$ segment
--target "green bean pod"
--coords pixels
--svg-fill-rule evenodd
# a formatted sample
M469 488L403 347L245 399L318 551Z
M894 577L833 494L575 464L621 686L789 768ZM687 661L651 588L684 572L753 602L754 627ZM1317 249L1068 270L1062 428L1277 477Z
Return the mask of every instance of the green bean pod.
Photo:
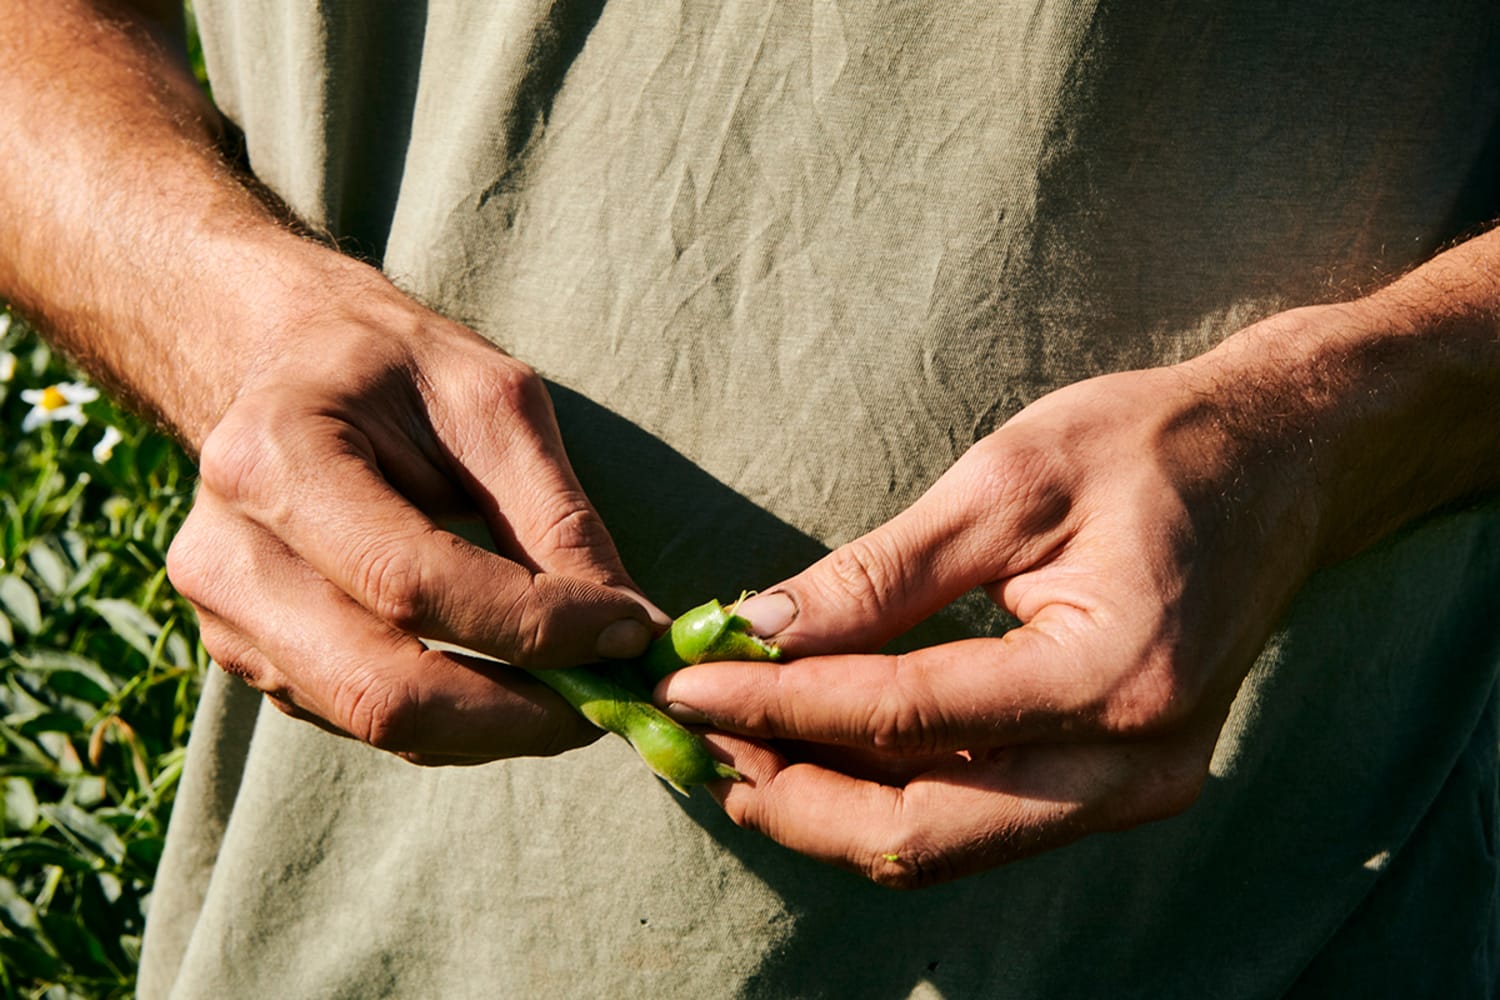
M653 684L674 671L690 665L719 660L777 661L782 657L779 648L750 633L750 622L734 613L745 594L727 609L716 598L679 616L667 631L653 642L638 665L645 676Z
M740 780L742 776L733 768L715 759L699 737L660 711L647 700L624 685L605 677L587 666L533 671L532 675L558 693L592 724L625 738L654 772L684 795L693 786L720 779Z
M700 738L650 704L649 697L591 667L532 671L532 675L553 689L590 722L627 740L647 764L658 775L684 795L693 786L720 779L742 780L737 770L713 758ZM715 599L678 617L666 633L656 639L637 662L619 667L621 678L634 671L649 686L681 667L704 662L734 659L765 661L780 660L780 649L749 633L750 622L734 613L738 601L726 609Z

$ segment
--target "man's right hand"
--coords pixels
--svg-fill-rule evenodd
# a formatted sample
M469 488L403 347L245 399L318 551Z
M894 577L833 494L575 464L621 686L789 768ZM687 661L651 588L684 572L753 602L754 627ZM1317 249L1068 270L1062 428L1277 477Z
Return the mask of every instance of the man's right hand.
M0 0L6 28L0 39L0 129L9 139L0 175L0 294L116 393L170 429L202 459L203 487L169 558L172 581L199 607L208 652L292 714L422 762L458 762L562 751L597 735L559 698L521 672L485 660L429 650L417 637L447 641L524 667L553 667L639 653L658 614L633 592L607 533L570 472L545 390L534 373L467 330L416 304L371 268L296 235L218 149L224 125L187 70L180 5L171 0L55 0L47 5ZM439 528L440 520L468 516L489 530L498 556Z
M653 634L653 613L636 594L610 538L569 467L544 385L534 372L468 330L414 304L372 271L364 271L357 294L330 294L300 329L280 334L202 444L200 492L168 559L170 578L200 612L204 645L222 667L244 678L288 713L422 763L469 762L513 755L555 753L590 741L598 733L544 687L516 670L423 646L418 636L467 647L525 668L555 667L639 654ZM439 527L450 517L477 520L496 542L497 555Z

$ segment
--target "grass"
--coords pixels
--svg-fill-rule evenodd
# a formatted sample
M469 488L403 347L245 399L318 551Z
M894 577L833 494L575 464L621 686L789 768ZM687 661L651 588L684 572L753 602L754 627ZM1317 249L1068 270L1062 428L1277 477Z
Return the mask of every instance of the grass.
M190 607L170 588L163 569L166 547L189 508L194 470L180 449L100 396L82 406L83 424L50 422L22 431L31 406L22 392L83 380L19 322L0 315L0 431L7 443L0 473L0 995L19 997L120 997L132 995L144 917L181 767L187 730L207 661ZM122 437L109 454L95 450L108 426Z

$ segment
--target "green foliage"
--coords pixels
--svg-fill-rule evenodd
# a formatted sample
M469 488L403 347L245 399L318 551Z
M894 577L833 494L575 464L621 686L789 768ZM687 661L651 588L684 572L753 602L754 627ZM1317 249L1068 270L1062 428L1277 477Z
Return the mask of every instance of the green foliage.
M194 76L205 92L210 92L205 62L197 26L196 16L191 1L187 0L184 4L184 16L188 61Z
M5 454L0 469L0 997L118 997L132 994L144 914L181 765L188 726L206 662L190 607L170 589L163 570L166 548L190 504L194 470L181 450L101 397L82 404L83 425L60 420L21 430L33 406L21 395L79 377L17 321L0 338L0 408ZM122 437L109 454L95 450L108 426Z

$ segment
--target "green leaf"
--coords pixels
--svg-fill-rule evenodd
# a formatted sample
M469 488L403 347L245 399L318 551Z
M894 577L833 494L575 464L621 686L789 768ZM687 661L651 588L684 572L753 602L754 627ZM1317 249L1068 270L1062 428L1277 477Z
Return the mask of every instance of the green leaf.
M0 576L0 603L8 612L11 618L29 633L35 635L41 633L43 628L40 604L35 591L26 581L15 575Z
M164 647L165 651L165 661L170 665L181 668L191 668L194 662L190 645L186 638L179 632L175 632L168 636Z
M5 958L0 964L8 975L12 969L26 979L45 981L56 979L59 971L58 960L32 942L9 934L0 934L0 957ZM42 995L47 1000L51 1000L51 993Z
M111 700L111 694L94 680L82 674L68 671L58 671L49 675L48 687L57 694L83 702L89 707L88 715L93 715L95 711Z
M0 534L3 538L3 548L0 552L7 558L20 550L24 535L23 516L19 507L14 497L7 495L2 497L5 511L5 520L3 530Z
M103 618L117 636L148 658L152 656L156 638L162 627L146 612L130 602L112 598L85 601L85 605L93 610Z
M164 838L160 836L143 836L130 840L127 845L127 851L131 860L146 870L154 872L159 864L164 850Z
M119 864L125 858L125 845L117 833L106 824L80 808L66 803L61 803L54 805L42 805L41 813L61 829L71 833L88 848L113 863Z
M30 781L10 776L0 783L0 830L29 830L36 822L39 814L36 796Z
M9 868L25 866L36 869L52 866L68 871L89 871L92 867L90 862L59 842L38 837L0 840L0 865Z
M17 731L28 736L37 736L43 733L52 732L71 734L82 732L84 728L84 721L74 715L58 711L52 711L43 713L15 723Z
M0 878L0 918L9 926L18 930L30 931L33 935L41 936L41 925L35 908L31 901L24 896L9 879Z
M0 925L10 933L0 933L0 954L5 957L4 965L20 972L24 975L40 979L53 979L59 971L55 948L48 939L33 903L18 891L10 879L0 878Z
M61 595L65 590L72 572L57 549L50 542L43 542L32 546L27 555L27 560L47 590L54 595Z
M118 685L115 679L96 662L79 654L57 650L41 649L15 653L15 659L26 669L48 674L64 672L71 672L85 677L110 695L118 693Z
M179 448L103 399L89 407L91 423L83 432L64 427L15 438L0 453L0 869L31 916L31 930L19 928L0 902L0 1000L13 995L49 999L131 997L144 909L180 775L182 751L206 660L191 609L170 591L161 568L166 547L191 506L195 470ZM14 425L22 411L18 388L79 377L18 323L3 340L23 363L1 406ZM113 742L94 767L81 757L87 727L113 714L129 719L138 737L129 745ZM98 467L87 452L104 422L117 424L126 438L110 462ZM120 600L89 609L87 598ZM161 666L147 672L141 654Z
M79 972L92 976L107 975L111 970L109 961L102 946L93 932L88 920L77 920L73 915L53 912L43 912L41 917L44 928L57 947L61 957L70 964L75 975Z
M105 568L109 566L112 560L106 553L95 553L86 560L68 583L65 592L66 597L77 594L89 587Z
M95 874L95 881L100 893L106 901L112 904L118 903L122 896L124 889L119 877L109 872L100 872Z
M87 539L79 532L75 530L67 530L60 536L60 544L69 562L74 566L81 566L87 561L88 547Z
M14 766L14 761L19 757L29 762L31 767L42 774L53 775L59 765L50 752L36 742L22 735L11 727L0 721L0 745L5 747L8 766Z
M150 481L152 475L166 458L172 447L172 443L161 435L149 434L142 440L134 455L137 474L144 483Z
M72 741L64 734L53 732L44 732L37 735L36 742L55 761L58 775L70 777L83 773L82 761Z
M107 782L103 775L85 774L72 778L68 784L70 798L77 804L86 809L97 807L106 801L108 794Z

